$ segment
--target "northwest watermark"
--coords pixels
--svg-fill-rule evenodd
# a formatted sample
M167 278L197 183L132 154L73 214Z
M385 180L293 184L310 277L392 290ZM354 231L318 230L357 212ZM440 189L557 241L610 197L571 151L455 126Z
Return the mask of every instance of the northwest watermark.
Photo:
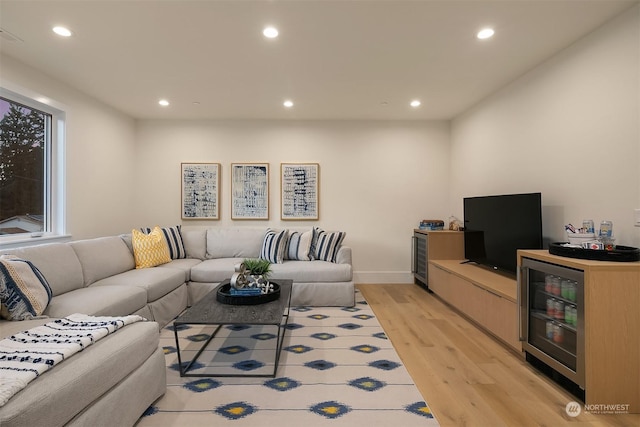
M565 410L568 416L573 417L577 417L581 412L581 406L578 402L572 401L566 405Z
M582 412L589 413L596 415L611 415L628 414L630 405L618 403L610 404L588 404L582 405L574 400L566 404L565 411L569 417L578 417Z
M584 411L589 413L602 415L607 414L628 414L630 405L628 404L623 404L616 403L612 404L584 404Z

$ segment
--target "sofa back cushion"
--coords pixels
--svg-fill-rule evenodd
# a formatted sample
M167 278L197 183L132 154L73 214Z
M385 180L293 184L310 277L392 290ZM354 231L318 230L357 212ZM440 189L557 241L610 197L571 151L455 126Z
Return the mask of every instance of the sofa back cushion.
M68 243L54 243L3 251L3 253L12 254L17 256L22 259L30 261L34 264L46 279L52 291L54 297L84 286L84 280L82 267L76 253Z
M207 230L207 258L259 258L266 230L266 228L251 228L247 227L229 228L225 227L223 228L211 228Z
M111 236L71 242L70 245L76 253L81 264L84 277L84 285L87 286L101 279L133 269L135 266L134 257L123 240L118 236Z
M207 247L206 248L207 234L207 229L185 229L183 228L181 232L187 258L191 258L203 260L206 259Z

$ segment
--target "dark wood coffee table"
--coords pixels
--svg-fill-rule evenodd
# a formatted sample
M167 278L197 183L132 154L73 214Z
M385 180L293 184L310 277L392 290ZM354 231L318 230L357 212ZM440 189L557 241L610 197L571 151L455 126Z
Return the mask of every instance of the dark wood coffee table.
M266 303L254 305L229 305L218 302L216 297L218 287L228 284L229 280L223 282L211 292L177 318L173 323L180 374L183 377L275 377L278 367L285 332L289 317L292 284L292 280L279 279L274 282L280 285L280 299ZM274 368L272 373L265 374L212 372L209 368L204 372L193 372L197 370L203 370L201 364L197 364L198 359L224 325L243 326L264 326L277 328ZM191 360L183 363L179 340L179 332L182 325L210 325L215 326L215 331L207 338Z

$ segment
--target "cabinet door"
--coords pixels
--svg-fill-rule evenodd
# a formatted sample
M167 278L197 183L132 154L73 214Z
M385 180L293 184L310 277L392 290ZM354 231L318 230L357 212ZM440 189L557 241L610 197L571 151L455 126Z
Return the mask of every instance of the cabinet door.
M517 304L513 302L487 291L490 296L487 301L486 327L512 347L518 351L522 351L522 346L519 340L517 317Z
M429 289L447 302L450 298L451 293L450 290L450 285L449 283L451 274L448 272L434 265L430 264L429 267L429 274L430 280Z

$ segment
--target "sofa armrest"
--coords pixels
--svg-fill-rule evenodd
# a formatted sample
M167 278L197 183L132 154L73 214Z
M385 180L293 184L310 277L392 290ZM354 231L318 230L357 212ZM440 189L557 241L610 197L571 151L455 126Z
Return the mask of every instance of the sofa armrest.
M352 265L352 252L351 247L342 245L340 248L336 256L336 263L339 264L347 264Z

